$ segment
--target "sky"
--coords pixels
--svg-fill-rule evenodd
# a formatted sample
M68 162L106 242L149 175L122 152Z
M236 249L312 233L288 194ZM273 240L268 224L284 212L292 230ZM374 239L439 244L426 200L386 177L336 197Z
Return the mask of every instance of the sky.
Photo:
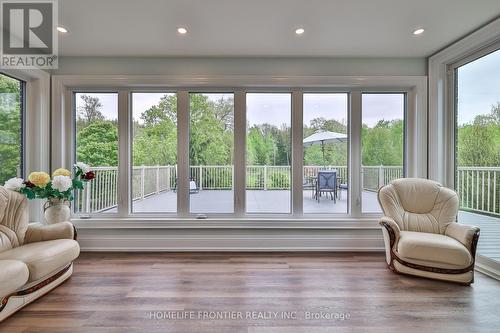
M470 122L479 114L489 114L492 105L500 101L500 50L497 51L460 67L457 72L458 78L458 89L457 93L458 101L458 125Z
M291 93L247 93L247 121L250 125L267 123L279 126L283 124L291 125ZM334 119L342 123L347 124L347 93L320 93L316 94L308 93L304 95L304 124L309 125L312 119L322 117L329 119ZM373 126L382 118L388 120L401 118L403 110L403 100L401 94L386 94L374 95L370 94L363 97L363 107L365 111L363 117L363 123ZM132 112L135 120L140 120L140 115L152 106L158 104L160 100L166 93L133 93L132 104ZM106 119L117 119L118 109L118 95L114 93L90 93L86 95L97 96L103 106L101 110ZM233 94L208 94L210 99L217 102L221 97L230 98ZM83 105L81 97L82 93L77 93L76 98L76 104L77 108Z
M495 52L463 66L458 69L458 121L459 125L473 120L476 115L490 113L491 105L500 101L500 50ZM247 93L247 120L250 126L257 124L267 123L279 126L284 123L290 126L291 120L291 93ZM308 125L311 119L319 117L336 120L343 123L347 123L347 94L340 93L330 94L304 94L304 123ZM387 120L402 119L404 112L404 99L402 94L363 94L363 123L372 127L381 119ZM134 93L133 102L133 114L135 119L139 118L140 114L152 106L157 104L164 93ZM91 95L98 96L103 106L102 112L107 119L117 119L117 94L111 93L93 93ZM218 101L224 94L210 94L210 99ZM76 99L77 107L83 104L78 93ZM226 94L226 98L233 94Z

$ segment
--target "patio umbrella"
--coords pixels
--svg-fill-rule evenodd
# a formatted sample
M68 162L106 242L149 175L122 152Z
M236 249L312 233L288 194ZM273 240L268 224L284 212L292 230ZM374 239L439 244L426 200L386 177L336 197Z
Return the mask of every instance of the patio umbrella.
M303 143L304 147L307 147L315 145L321 145L322 155L323 153L323 160L325 164L325 154L324 145L325 143L346 142L348 138L346 134L334 132L326 131L322 131L313 134L303 139Z

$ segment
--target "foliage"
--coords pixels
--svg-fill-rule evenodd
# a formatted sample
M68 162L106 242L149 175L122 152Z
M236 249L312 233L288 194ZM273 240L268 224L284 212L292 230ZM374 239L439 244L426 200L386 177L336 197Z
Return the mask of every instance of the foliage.
M464 124L458 127L457 140L457 161L459 166L500 166L500 101L497 104L492 106L489 114L476 116L472 122Z
M373 128L369 128L367 125L363 125L362 130L362 164L365 166L377 166L381 165L390 166L399 166L403 165L404 129L404 125L403 120L394 120L390 121L380 120Z
M91 123L77 133L77 161L84 161L94 166L118 166L118 133L116 124L111 121L106 121L98 120Z
M8 179L16 176L21 164L21 134L20 130L21 122L21 115L20 100L21 86L19 81L0 74L0 162L1 166L0 171L0 183L4 183Z

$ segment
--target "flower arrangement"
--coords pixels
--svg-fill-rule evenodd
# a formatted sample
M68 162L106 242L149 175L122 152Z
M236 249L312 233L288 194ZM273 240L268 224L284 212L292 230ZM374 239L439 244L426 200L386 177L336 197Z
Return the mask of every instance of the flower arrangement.
M12 178L6 181L4 185L5 188L24 194L29 199L46 199L50 200L54 199L62 201L71 201L74 199L73 194L74 189L84 189L84 183L89 181L95 178L95 174L86 163L79 162L74 165L74 175L71 179L71 171L61 168L54 171L51 178L49 174L45 172L33 172L29 175L27 180L20 178Z

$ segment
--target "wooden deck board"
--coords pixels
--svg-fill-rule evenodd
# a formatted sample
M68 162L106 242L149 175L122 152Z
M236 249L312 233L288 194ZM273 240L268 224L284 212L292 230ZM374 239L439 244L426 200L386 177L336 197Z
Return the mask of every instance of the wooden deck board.
M395 274L386 268L383 253L83 253L76 262L74 275L65 283L47 295L24 308L0 325L0 332L17 333L118 332L137 333L163 332L244 333L385 332L493 332L500 324L500 282L477 273L475 282L471 287ZM150 319L151 311L239 311L243 313L255 311L295 312L298 319L228 319L224 320ZM305 312L346 314L349 319L305 319Z

